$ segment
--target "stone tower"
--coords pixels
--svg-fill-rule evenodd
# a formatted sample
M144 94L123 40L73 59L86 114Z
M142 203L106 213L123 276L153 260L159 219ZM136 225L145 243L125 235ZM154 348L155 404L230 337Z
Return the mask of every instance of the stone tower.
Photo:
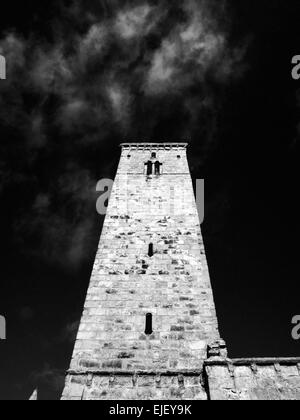
M71 364L67 376L63 399L99 400L104 399L206 399L203 374L203 364L207 357L207 345L219 340L218 325L191 177L186 156L187 144L179 143L131 143L122 145L121 159L112 191L93 270Z

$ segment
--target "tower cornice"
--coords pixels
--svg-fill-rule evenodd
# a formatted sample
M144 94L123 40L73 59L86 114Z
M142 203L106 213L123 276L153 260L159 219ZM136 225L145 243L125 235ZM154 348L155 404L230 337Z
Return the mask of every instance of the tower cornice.
M120 144L120 147L124 148L139 149L155 148L162 149L176 148L176 149L180 148L185 149L189 146L187 142L182 142L174 143L176 142L164 143L152 143L148 142L142 143L137 143L131 142L133 143L127 142L129 143L124 143Z

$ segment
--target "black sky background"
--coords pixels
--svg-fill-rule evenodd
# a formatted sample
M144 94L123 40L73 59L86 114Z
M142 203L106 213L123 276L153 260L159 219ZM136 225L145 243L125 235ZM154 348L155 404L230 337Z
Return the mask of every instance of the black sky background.
M226 51L219 60L214 59L200 76L194 72L195 62L193 57L179 69L174 89L176 94L165 91L146 93L129 78L142 61L141 54L154 54L173 27L185 19L178 2L147 2L165 10L167 26L160 27L158 36L151 32L129 67L120 65L122 54L126 57L130 50L122 50L115 40L106 53L105 66L94 59L77 72L89 78L82 88L91 108L83 109L82 120L58 123L59 117L64 118L64 86L54 76L41 93L30 81L34 66L24 62L4 82L0 80L0 223L1 269L0 314L7 318L7 341L0 341L0 399L27 399L38 384L43 399L58 399L63 381L63 373L68 367L103 220L96 213L96 180L114 176L120 153L118 144L124 141L183 141L190 137L189 159L193 178L204 178L206 182L206 213L203 231L222 338L226 340L231 357L300 356L300 343L291 339L291 318L300 313L299 250L299 172L300 84L291 77L291 58L300 53L300 3L292 0L232 0L225 2L211 2L209 20L218 22L212 33L226 33ZM1 40L14 33L29 47L27 61L34 60L40 42L45 52L65 38L64 55L71 55L76 46L71 34L85 34L94 19L113 19L120 7L118 2L90 2L92 20L78 17L81 2L45 1L12 1L1 6ZM108 72L117 63L122 87L129 83L133 93L130 98L130 119L123 115L112 118L109 113L99 125L95 124L92 107L99 104L92 95L98 80L94 73ZM72 77L72 89L82 79ZM220 64L225 62L230 68L227 74ZM37 129L27 128L34 118ZM123 2L123 7L141 2ZM105 84L102 80L99 90L100 96ZM143 63L136 74L144 73ZM194 80L186 83L185 76Z

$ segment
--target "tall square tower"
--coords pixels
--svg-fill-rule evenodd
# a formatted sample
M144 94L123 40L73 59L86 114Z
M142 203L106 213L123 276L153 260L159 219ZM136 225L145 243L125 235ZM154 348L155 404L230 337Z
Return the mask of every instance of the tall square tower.
M88 291L70 368L67 375L63 399L101 400L106 399L206 399L202 374L208 344L219 339L218 325L193 187L187 160L187 143L128 143L122 145L122 153L110 199Z

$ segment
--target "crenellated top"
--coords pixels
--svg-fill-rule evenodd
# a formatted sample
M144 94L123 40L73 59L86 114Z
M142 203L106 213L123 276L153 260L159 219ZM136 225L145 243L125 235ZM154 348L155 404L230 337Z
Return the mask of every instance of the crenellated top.
M173 148L176 149L185 149L188 147L188 143L177 143L174 142L170 143L123 143L119 146L126 149L128 148L132 150L134 149L145 150L150 149L148 150L154 149L169 150Z

